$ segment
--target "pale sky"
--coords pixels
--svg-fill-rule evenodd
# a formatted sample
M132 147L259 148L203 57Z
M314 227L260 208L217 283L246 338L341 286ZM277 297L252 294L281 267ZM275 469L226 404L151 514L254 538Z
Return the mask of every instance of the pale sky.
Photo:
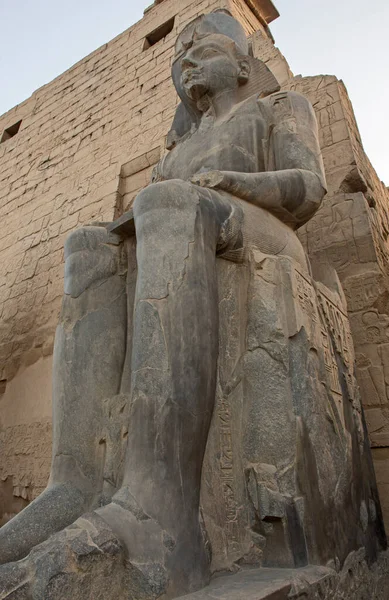
M304 75L335 74L345 82L353 103L365 149L380 177L389 186L389 81L387 69L389 58L389 0L285 0L273 0L282 16L270 25L277 45L286 57L294 73ZM34 90L50 81L88 54L126 29L142 17L144 8L151 4L151 0L25 0L0 0L0 115L31 95Z

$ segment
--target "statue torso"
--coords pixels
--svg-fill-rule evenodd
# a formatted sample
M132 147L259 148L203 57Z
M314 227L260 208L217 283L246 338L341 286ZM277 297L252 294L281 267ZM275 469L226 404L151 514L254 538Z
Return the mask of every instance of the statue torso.
M217 121L210 117L204 119L202 125L194 133L190 134L180 143L164 158L160 167L160 173L163 179L180 179L187 180L193 175L200 172L211 170L217 170L247 172L261 172L266 170L265 161L265 151L269 128L266 117L261 111L256 97L252 97L235 107L224 120Z
M231 171L250 173L266 172L269 168L269 156L268 158L271 117L267 103L262 101L255 95L239 104L222 120L204 119L198 130L188 134L177 146L164 157L158 167L158 174L164 180L179 179L188 181L192 175L210 170ZM261 251L271 254L286 254L292 257L306 269L306 258L300 242L291 228L266 210L234 197L230 197L241 206L245 215L244 234L246 241L258 247ZM230 196L223 191L223 196Z

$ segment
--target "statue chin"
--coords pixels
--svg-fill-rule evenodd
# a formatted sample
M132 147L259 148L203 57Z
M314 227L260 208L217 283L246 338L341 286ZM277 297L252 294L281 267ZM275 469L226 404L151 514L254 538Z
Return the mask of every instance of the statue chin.
M187 95L191 100L197 102L201 100L207 93L208 89L204 82L197 81L199 82L190 82L186 84L184 88Z

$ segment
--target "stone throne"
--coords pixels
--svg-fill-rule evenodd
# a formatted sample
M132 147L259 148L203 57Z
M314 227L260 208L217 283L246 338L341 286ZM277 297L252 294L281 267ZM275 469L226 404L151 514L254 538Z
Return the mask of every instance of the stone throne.
M335 269L328 264L309 265L307 270L289 257L268 256L266 245L273 252L272 244L253 235L246 261L234 250L217 259L219 298L219 352L216 402L204 461L202 483L202 513L212 549L214 570L231 569L234 564L261 564L265 566L299 567L308 564L325 564L331 560L342 563L350 552L361 545L368 547L371 559L380 545L386 545L369 446L355 373L353 344L347 314L347 304ZM261 98L271 96L275 105L282 105L286 97L274 76L264 63L250 55L251 74L249 83L239 89L239 100L243 101L255 93ZM179 103L166 143L170 151L198 124L201 114L194 104ZM180 74L177 62L173 64L172 75L179 97L184 100L185 94L180 85Z
M167 297L150 296L141 329L129 326L139 283L148 271L142 265L141 217L129 211L112 224L87 227L72 233L65 247L65 296L56 342L53 470L46 496L6 527L0 556L7 564L0 568L0 600L86 598L170 598L200 589L213 573L256 567L301 568L312 565L340 568L352 552L362 548L370 564L386 543L354 368L354 358L345 302L336 273L324 264L309 266L295 235L296 222L278 226L278 219L285 218L285 207L268 212L241 198L223 223L216 248L217 310L213 312L219 335L208 356L217 358L215 406L208 408L211 428L200 436L207 441L204 459L201 448L196 456L196 439L186 440L193 450L184 467L198 461L201 473L201 522L207 556L192 552L190 536L180 544L152 514L130 493L131 481L126 480L126 445L131 449L132 435L147 436L150 423L140 420L138 429L130 423L137 416L130 390L149 369L164 372L169 358L157 349L164 347L164 329L159 325L157 308ZM321 165L313 123L307 129L307 142L296 124L301 99L279 91L277 83L265 66L248 55L239 25L223 10L199 19L179 36L178 55L212 35L233 39L245 59L246 82L235 90L234 103L244 115L251 110L253 96L272 119L270 130L284 133L285 146L271 147L270 136L263 135L264 172L277 173L277 153L282 156L287 141L293 139L286 160L301 140L305 149L292 156L302 177ZM167 142L171 152L155 170L154 185L142 192L147 202L162 198L166 174L173 151L181 153L184 144L204 128L201 145L215 123L198 101L185 98L178 60L173 65L173 80L182 99ZM192 186L218 190L220 172L214 168L174 185L180 194L191 194ZM169 523L185 519L174 500L168 504L169 493L157 494L153 500ZM186 295L188 306L178 308L189 320L202 296L201 285ZM245 167L246 152L232 162L240 174L256 175L255 169ZM171 481L160 454L156 475L167 489ZM181 199L174 198L178 206L168 214L186 227L187 215L180 216ZM229 137L212 149L209 160L227 152ZM131 350L138 339L153 353L139 352L134 359ZM149 268L160 245L147 248ZM310 217L297 207L294 217L302 223ZM15 542L24 526L26 542L21 541L15 557ZM185 442L185 435L172 429L168 434ZM288 164L278 171L295 176ZM237 113L231 112L222 123L231 123ZM134 456L148 449L133 445ZM242 124L233 134L246 135ZM179 471L182 489L187 473ZM232 188L239 197L241 181ZM174 244L168 234L162 245ZM312 193L306 180L303 193ZM177 289L183 288L185 269ZM105 509L114 506L113 516Z

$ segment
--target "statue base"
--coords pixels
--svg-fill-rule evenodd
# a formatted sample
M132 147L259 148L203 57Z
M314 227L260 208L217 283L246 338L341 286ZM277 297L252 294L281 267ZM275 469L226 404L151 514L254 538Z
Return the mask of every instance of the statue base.
M141 565L130 564L126 561L124 549L107 525L96 514L89 514L79 520L72 526L57 534L33 550L26 559L0 567L0 600L104 600L109 597L118 600L153 600L160 597L158 575L154 579L142 572ZM389 585L389 551L380 553L376 562L369 567L364 548L348 555L341 571L337 571L334 565L324 567L311 565L297 569L257 568L242 568L238 572L214 576L209 585L201 590L181 597L180 600L243 600L329 600L387 600Z
M360 600L367 598L371 600L387 600L389 585L389 552L380 554L378 561L370 569L366 563L364 549L350 554L341 572L328 567L310 566L298 569L277 569L267 568L243 570L233 575L226 575L215 578L208 587L198 592L183 597L179 600L213 600L217 598L224 600L287 600Z
M386 542L354 371L354 356L346 309L340 287L329 271L316 266L315 279L290 258L265 255L253 247L249 260L242 265L218 259L220 334L217 397L203 468L201 514L214 576L210 585L197 592L199 581L188 588L190 600L207 600L218 595L225 600L245 599L364 600L387 600L389 585L389 554L380 552ZM0 600L151 600L177 597L167 563L143 555L135 536L130 560L126 550L105 521L96 513L88 513L32 550L26 559L0 567Z

